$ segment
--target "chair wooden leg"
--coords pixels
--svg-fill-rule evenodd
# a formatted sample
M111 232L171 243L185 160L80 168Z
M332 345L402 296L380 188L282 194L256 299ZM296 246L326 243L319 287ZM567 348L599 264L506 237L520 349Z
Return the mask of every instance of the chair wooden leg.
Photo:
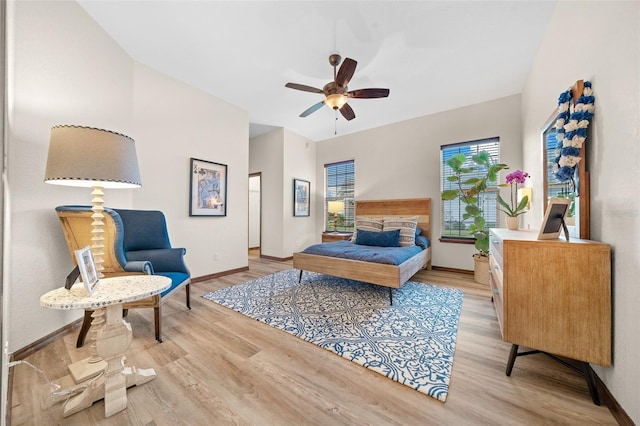
M190 283L185 286L186 294L186 304L189 310L190 309L191 311L190 296Z
M77 340L76 347L81 348L84 344L85 339L88 332L90 328L92 321L92 316L93 310L85 310L83 321Z
M155 330L155 334L156 340L160 343L162 343L161 332L161 326L160 317L161 313L160 310L160 306L156 306L158 307L154 307L154 314Z

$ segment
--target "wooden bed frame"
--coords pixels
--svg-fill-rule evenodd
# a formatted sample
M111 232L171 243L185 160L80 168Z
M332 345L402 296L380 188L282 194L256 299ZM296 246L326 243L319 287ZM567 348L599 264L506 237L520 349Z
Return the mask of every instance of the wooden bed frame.
M309 271L356 280L392 288L398 288L407 281L417 272L421 269L431 269L431 243L430 246L398 266L301 253L293 253L293 267L302 271ZM408 199L386 200L356 201L355 206L355 216L381 217L388 216L419 216L418 225L423 230L422 235L426 236L431 242L431 198L422 198L420 199Z

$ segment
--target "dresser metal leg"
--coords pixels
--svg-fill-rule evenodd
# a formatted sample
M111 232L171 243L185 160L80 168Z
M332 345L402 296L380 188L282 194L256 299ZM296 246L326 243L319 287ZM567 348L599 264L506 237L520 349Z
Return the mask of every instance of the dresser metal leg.
M517 355L519 346L513 343L510 353L506 369L506 375L510 377Z
M594 404L600 406L600 401L593 371L588 362L579 362L582 369L578 368L574 365L557 356L538 350L527 351L518 353L519 345L512 344L506 368L506 375L510 377L516 358L519 356L523 356L541 353L546 355L556 361L571 369L584 377L587 384L590 395Z
M594 376L593 371L588 362L582 362L584 372L584 376L587 383L590 395L594 404L600 406L600 401L596 385Z

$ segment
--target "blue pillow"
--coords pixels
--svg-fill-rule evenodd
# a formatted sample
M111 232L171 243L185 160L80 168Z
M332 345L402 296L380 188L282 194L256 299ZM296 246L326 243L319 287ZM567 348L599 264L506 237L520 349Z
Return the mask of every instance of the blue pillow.
M358 229L356 235L356 239L355 243L361 245L384 247L400 247L400 229L389 231L383 231L377 232Z
M415 243L416 245L422 247L420 248L425 249L429 247L429 240L425 237L421 235L420 236L416 236Z

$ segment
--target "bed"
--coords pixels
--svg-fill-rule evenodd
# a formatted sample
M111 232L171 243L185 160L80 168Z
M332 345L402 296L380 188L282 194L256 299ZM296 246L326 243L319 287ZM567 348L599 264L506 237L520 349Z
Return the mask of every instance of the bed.
M391 288L398 288L407 281L417 272L422 269L431 269L431 244L427 247L398 265L379 263L299 252L293 254L293 268L300 269L302 278L302 271L308 271L361 281ZM418 216L418 227L422 229L421 234L431 241L431 198L420 198L418 199L376 200L355 201L355 213L356 217L360 216L381 218L386 217L399 217Z

